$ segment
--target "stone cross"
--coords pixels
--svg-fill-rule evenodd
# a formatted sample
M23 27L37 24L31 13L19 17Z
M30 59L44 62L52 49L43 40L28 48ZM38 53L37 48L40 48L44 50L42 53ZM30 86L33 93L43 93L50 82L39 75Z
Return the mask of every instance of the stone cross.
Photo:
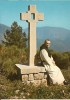
M38 13L36 10L36 6L34 5L29 5L28 8L28 12L24 13L21 13L20 16L21 21L22 20L26 20L28 23L28 32L29 46L29 64L30 66L34 66L34 61L36 53L36 24L38 20L43 20L44 19L44 15L42 13Z

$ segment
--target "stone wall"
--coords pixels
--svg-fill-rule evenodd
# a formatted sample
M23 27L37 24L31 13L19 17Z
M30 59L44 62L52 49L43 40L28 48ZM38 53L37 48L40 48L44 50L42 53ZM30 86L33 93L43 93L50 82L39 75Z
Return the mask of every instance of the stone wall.
M19 68L22 80L23 83L28 83L26 84L33 83L35 85L40 85L42 83L47 86L47 73L45 69L45 67L39 66L30 66L18 64L15 65Z
M22 82L24 83L28 83L26 84L32 83L36 85L40 85L42 83L46 85L47 85L47 73L45 69L45 67L39 66L30 66L17 64L16 65L19 69L21 74Z
M47 86L47 73L45 72L42 72L38 73L32 73L26 74L22 74L22 82L26 83L24 82L28 83L26 84L33 83L35 85L40 85L42 83Z

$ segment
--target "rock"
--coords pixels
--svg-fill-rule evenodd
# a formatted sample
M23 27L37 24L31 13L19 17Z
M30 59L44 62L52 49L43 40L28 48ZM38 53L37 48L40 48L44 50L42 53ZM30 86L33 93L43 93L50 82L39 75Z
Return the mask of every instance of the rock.
M44 73L37 73L39 74L34 74L34 79L37 80L44 79Z
M15 93L16 94L18 94L20 90L16 90Z

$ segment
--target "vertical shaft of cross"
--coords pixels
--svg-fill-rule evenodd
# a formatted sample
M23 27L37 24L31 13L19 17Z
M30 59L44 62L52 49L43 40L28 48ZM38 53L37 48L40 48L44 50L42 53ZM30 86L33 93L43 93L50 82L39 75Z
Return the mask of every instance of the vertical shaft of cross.
M39 21L40 19L40 21L44 19L44 15L42 13L38 13L36 10L36 6L32 5L31 5L29 6L28 7L28 12L25 13L21 13L20 19L22 20L26 20L28 23L28 33L29 43L28 47L29 45L29 66L34 66L34 62L36 53L37 48L36 50L36 25L37 21Z
M36 23L31 22L30 24L29 22L29 35L28 33L29 37L29 65L34 66L34 62L37 48L36 47Z

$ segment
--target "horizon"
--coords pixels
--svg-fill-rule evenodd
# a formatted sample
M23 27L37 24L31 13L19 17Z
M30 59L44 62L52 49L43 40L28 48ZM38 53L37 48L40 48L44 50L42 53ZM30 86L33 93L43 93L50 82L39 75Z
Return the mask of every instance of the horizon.
M49 1L43 0L45 1L40 0L36 1L38 0L21 0L23 1L17 0L7 0L3 1L5 0L0 0L0 23L10 27L13 22L16 21L18 24L19 25L24 29L28 27L28 23L25 21L20 20L20 13L27 12L28 10L28 5L36 5L37 11L41 13L44 13L44 20L42 21L38 21L37 26L38 27L44 27L46 26L51 27L55 27L64 28L70 30L70 12L69 14L70 10L70 1L64 1L66 0L61 1L57 1L57 0L56 1L52 0L51 2L51 0Z
M60 28L68 30L70 30L70 29L65 28L63 27L51 26L39 26L35 28L39 28L47 27L54 28ZM11 26L8 26L4 24L0 23L2 25L4 25L11 28ZM28 27L24 28L22 28L22 29L26 30ZM21 26L17 23L21 28L22 26Z

